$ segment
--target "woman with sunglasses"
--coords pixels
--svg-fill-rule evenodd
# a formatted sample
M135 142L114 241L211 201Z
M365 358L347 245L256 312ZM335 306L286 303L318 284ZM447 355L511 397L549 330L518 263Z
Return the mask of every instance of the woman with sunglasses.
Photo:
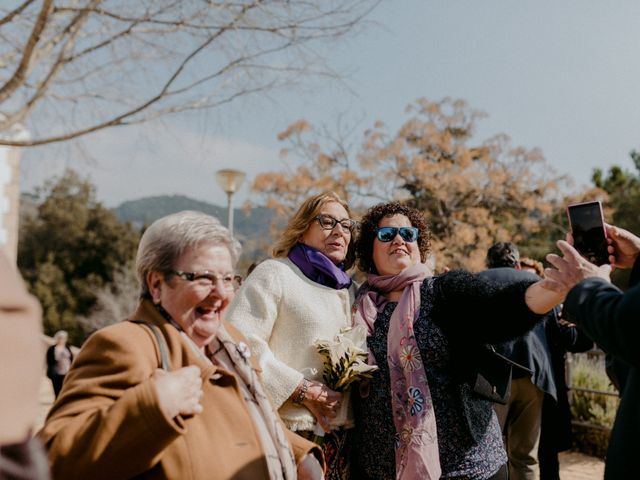
M370 358L378 367L367 389L361 389L361 396L356 403L355 452L362 470L359 478L384 479L507 479L506 460L500 429L490 401L481 398L472 392L472 386L464 381L464 370L473 370L476 360L469 352L476 347L514 337L531 328L558 300L558 296L525 279L509 285L496 285L464 271L452 271L435 277L425 263L430 249L430 232L422 213L398 202L375 205L363 217L356 246L360 269L369 275L356 300L355 322L367 327Z
M304 201L293 216L273 249L273 258L260 263L242 285L228 309L227 316L231 323L246 335L262 369L267 391L285 424L292 430L308 438L312 438L317 424L325 431L323 446L328 468L327 479L344 479L349 477L348 444L349 429L353 424L352 410L341 393L332 390L322 383L324 361L313 344L318 340L332 340L343 328L351 326L351 309L355 296L355 290L350 277L344 272L354 263L353 238L356 222L351 219L347 204L334 192L326 192L311 197Z

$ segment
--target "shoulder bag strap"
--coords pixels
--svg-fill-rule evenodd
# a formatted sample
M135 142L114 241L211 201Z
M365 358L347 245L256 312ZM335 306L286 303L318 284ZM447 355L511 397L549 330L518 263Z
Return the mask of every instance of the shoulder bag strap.
M141 320L131 320L132 323L134 323L146 326L152 333L156 339L159 347L160 355L160 360L161 368L166 371L171 371L171 369L168 354L168 346L165 338L158 326Z

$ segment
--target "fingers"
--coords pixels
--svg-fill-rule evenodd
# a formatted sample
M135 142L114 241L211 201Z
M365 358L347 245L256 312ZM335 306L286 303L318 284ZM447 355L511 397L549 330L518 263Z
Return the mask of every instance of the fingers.
M573 246L574 244L574 240L571 232L568 232L566 235L566 242Z
M184 375L190 377L200 379L201 371L200 367L196 365L189 365L191 366L184 367L180 369L176 370L176 372L180 372Z
M168 416L172 418L179 414L186 415L193 415L203 412L201 401L204 395L202 387L203 383L201 378L200 367L194 366L185 367L171 372L167 372L160 370L156 370L153 375L161 407L164 409Z
M561 270L567 267L568 263L565 259L557 255L552 253L547 255L546 258L549 263L558 269ZM546 276L548 270L554 271L552 270L554 269L545 269L545 274Z
M200 375L200 368L194 365L176 371L184 376L184 380L185 402L181 411L182 415L191 415L201 413L203 408L200 402L204 394L202 387L202 381Z
M574 327L577 325L564 319L560 319L558 322L560 325L573 328Z
M541 287L547 290L554 292L563 296L566 296L572 285L566 276L556 270L550 270L549 275L540 283Z
M552 272L557 272L551 269L546 269L544 274L548 277L539 282L541 287L554 292L562 294L566 292L566 288L564 285L564 283L553 280L549 277L547 271Z
M580 254L572 245L565 241L560 240L556 243L558 247L563 254L566 260L572 261L574 263L579 263L582 258Z
M606 264L604 264L598 267L600 275L601 276L603 275L610 276L611 272L612 271L614 267L612 265Z
M323 416L330 418L334 418L336 417L341 405L341 401L335 401L333 402L317 403L316 406L317 411Z
M317 418L318 422L322 428L325 432L329 432L331 429L327 416L321 415Z

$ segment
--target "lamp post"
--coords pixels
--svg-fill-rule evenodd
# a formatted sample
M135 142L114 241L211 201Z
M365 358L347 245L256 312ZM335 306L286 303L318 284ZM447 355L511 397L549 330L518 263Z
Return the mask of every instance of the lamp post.
M233 218L232 195L237 191L244 180L245 176L244 172L238 170L228 169L223 169L216 172L216 179L221 188L226 192L228 201L227 205L228 209L228 228L231 234L233 234Z

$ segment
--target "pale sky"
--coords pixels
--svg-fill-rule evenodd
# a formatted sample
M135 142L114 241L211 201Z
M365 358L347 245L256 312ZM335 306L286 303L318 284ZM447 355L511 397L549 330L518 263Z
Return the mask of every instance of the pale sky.
M170 118L150 126L114 129L85 138L79 148L66 146L38 147L24 155L22 190L27 191L70 165L97 184L98 198L109 206L150 195L181 194L224 206L227 199L214 180L215 170L235 167L247 171L249 180L258 172L282 169L277 134L298 118L333 127L341 114L349 125L357 124L355 140L379 118L393 131L406 119L405 106L422 96L435 101L445 97L464 98L472 108L484 111L489 117L480 121L476 136L478 142L500 132L510 136L514 145L541 149L547 160L559 173L568 173L581 185L588 185L593 168L616 164L633 169L628 153L640 147L640 2L629 0L610 2L591 0L524 0L519 2L490 0L385 0L368 20L375 22L356 37L345 40L329 57L330 65L345 75L342 83L316 79L310 85L236 103L206 115ZM248 180L236 198L240 202L248 197Z

